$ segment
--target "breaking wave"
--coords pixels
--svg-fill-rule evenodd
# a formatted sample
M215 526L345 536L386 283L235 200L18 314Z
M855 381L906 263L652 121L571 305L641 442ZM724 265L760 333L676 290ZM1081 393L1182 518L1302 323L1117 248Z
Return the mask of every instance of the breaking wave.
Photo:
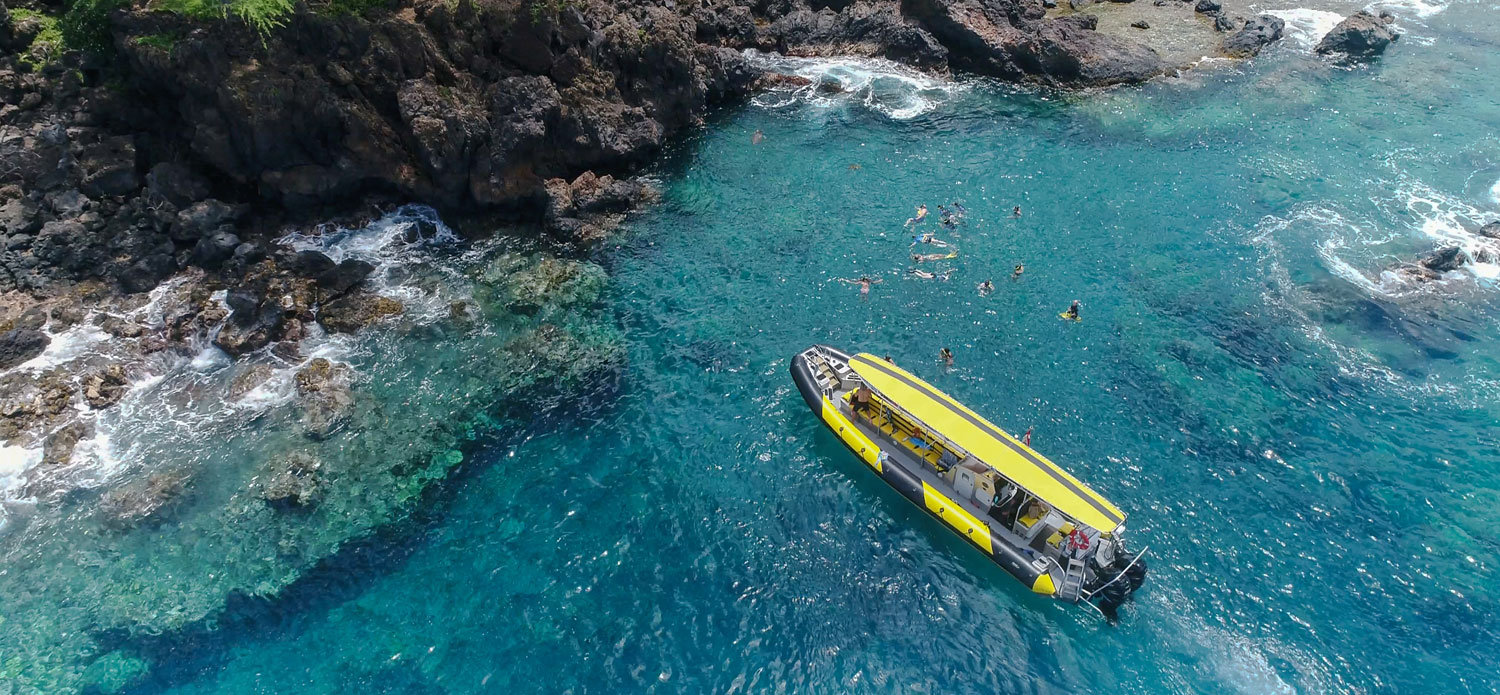
M782 108L798 104L822 108L857 104L895 120L907 120L927 113L948 101L965 87L961 84L932 77L884 59L866 58L803 58L774 55L747 49L746 55L752 65L772 73L807 79L807 84L774 88L755 97L752 103L765 108Z
M1345 17L1329 11L1305 8L1296 8L1287 10L1271 10L1266 13L1285 20L1285 36L1307 50L1310 50Z
M13 369L38 374L61 367L78 384L86 373L112 363L124 365L130 380L121 399L111 407L95 410L75 396L76 419L93 433L79 441L70 462L61 470L48 470L68 488L94 487L129 468L147 464L155 455L190 447L196 442L208 446L230 429L293 399L295 372L313 359L346 360L368 349L366 338L326 334L316 323L309 325L298 356L289 360L266 348L235 361L211 342L217 326L188 339L185 348L144 354L103 330L99 323L108 318L124 319L160 333L183 293L198 276L185 272L152 290L143 304L126 312L92 311L73 327L53 333L45 352ZM397 298L406 306L404 321L423 324L445 315L451 301L467 297L467 291L454 283L430 280L428 270L444 266L428 262L422 248L454 246L459 238L427 206L407 205L362 226L351 228L328 225L285 235L277 242L296 250L319 250L337 261L352 257L367 261L376 267L364 286L376 293ZM0 446L0 532L6 528L7 511L26 506L30 473L43 461L40 437L34 446ZM254 387L237 393L235 382L253 369L264 375ZM220 290L210 298L224 306L225 293Z

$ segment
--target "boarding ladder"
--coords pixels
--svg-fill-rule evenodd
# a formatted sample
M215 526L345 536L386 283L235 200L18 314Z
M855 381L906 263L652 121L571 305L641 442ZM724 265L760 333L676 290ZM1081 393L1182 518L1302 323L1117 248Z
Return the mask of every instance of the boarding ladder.
M1070 602L1077 602L1081 596L1085 565L1083 560L1075 558L1069 558L1066 573L1058 593L1058 598Z

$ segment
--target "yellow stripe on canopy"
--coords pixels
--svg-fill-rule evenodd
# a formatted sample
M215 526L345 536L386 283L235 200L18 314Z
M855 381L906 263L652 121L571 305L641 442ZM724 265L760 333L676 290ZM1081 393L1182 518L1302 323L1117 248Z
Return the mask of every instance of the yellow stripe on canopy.
M1050 461L942 392L893 364L867 353L862 353L850 359L850 367L873 389L881 394L889 402L1030 493L1041 499L1062 514L1082 524L1107 533L1115 531L1124 521L1125 515L1110 502Z

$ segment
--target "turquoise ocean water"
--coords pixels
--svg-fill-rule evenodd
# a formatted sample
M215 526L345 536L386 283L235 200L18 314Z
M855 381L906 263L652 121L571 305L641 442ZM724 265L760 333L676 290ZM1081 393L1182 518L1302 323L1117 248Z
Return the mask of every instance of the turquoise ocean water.
M1489 265L1420 286L1383 271L1447 242L1478 248L1472 229L1500 215L1500 32L1492 2L1395 7L1408 34L1374 67L1338 70L1311 56L1304 28L1328 17L1293 11L1292 37L1249 65L1220 65L1137 88L1063 96L976 82L932 83L875 63L796 63L790 67L860 87L843 95L770 94L720 113L666 155L656 171L664 203L637 216L596 259L612 273L609 305L626 337L629 365L615 400L482 450L424 515L329 563L275 602L225 616L215 629L146 647L156 669L134 691L183 693L1491 693L1499 686L1500 592L1500 295ZM1034 426L1033 444L1124 508L1133 547L1150 547L1148 581L1112 627L1091 611L1034 596L867 473L806 409L786 373L789 357L813 341L888 355L1015 433ZM969 212L957 231L924 226L960 249L957 258L920 267L953 273L947 282L907 276L912 208L959 200ZM879 277L868 299L839 278ZM1082 300L1082 323L1056 319L1072 299ZM949 371L935 357L945 345L957 356Z

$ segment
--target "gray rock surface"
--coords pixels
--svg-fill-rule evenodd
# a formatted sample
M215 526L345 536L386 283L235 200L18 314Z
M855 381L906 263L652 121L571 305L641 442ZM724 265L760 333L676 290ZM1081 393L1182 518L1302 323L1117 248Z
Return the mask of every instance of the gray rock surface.
M1400 35L1393 26L1394 18L1388 14L1377 15L1362 10L1345 19L1320 40L1315 49L1320 54L1339 54L1353 61L1369 60L1383 53Z

